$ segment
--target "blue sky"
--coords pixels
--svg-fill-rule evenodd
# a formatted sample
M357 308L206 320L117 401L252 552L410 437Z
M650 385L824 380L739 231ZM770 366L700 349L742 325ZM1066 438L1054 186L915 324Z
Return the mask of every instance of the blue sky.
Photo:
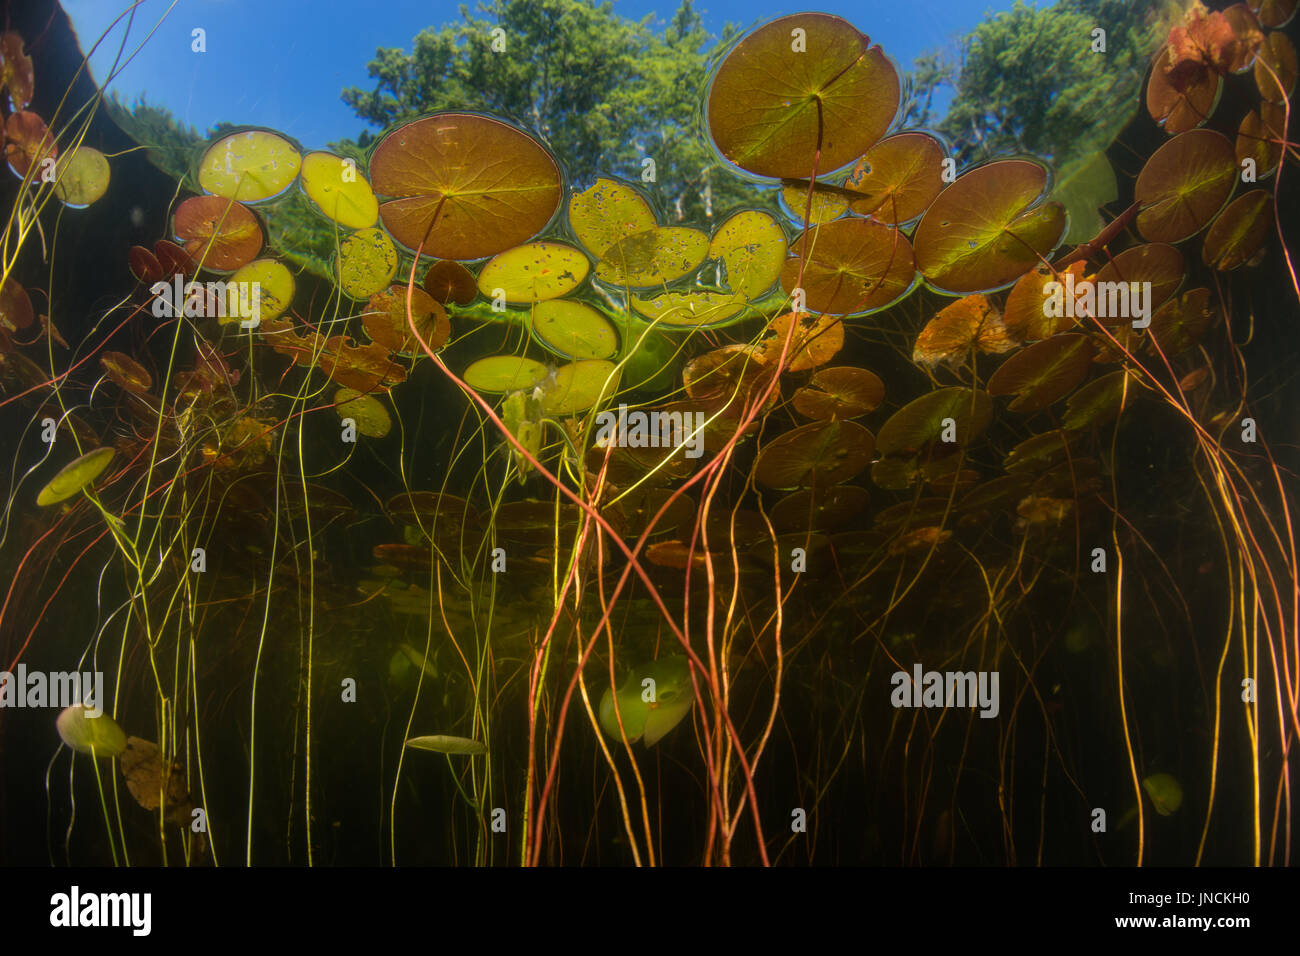
M411 38L424 27L459 19L458 3L445 0L174 0L141 0L127 42L128 51L135 48L157 24L157 31L109 87L132 99L141 92L202 132L219 121L268 126L288 133L311 149L367 128L338 97L348 85L372 87L365 68L379 46L410 48ZM771 18L811 8L844 16L869 35L905 69L923 51L950 43L981 21L987 11L1009 8L1012 0L824 0L810 7L781 5L770 0L696 0L707 27L714 35L729 21L748 27ZM62 0L86 51L128 4L125 0ZM676 0L614 0L615 11L636 20L650 13L665 21L676 10ZM123 20L90 60L96 81L104 83L125 33ZM206 30L206 54L191 53L191 31L198 26Z

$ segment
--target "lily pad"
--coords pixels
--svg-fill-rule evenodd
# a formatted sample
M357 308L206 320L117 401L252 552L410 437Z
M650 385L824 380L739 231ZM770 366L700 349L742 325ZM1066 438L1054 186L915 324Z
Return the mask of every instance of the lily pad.
M17 31L6 31L0 38L0 89L8 88L11 112L23 111L29 105L34 95L34 71L32 58L26 53L22 36Z
M257 202L277 196L292 184L297 177L302 163L301 155L293 143L278 133L263 129L249 129L225 135L207 148L199 163L197 178L201 187L208 193L242 202Z
M875 440L870 431L852 421L829 421L800 426L768 443L761 450L754 466L754 480L767 487L785 489L836 484L854 477L871 463Z
M1009 336L1000 314L984 295L976 294L964 297L946 307L926 324L916 341L913 354L913 362L932 367L941 363L959 366L965 364L972 350L987 354L1001 354L1014 348L1017 343Z
M206 269L216 271L233 271L251 262L262 248L263 242L262 228L255 215L240 203L214 195L188 198L178 206L173 217L173 233L183 242L186 252Z
M548 415L563 416L586 410L614 392L617 388L618 380L613 362L597 359L589 359L570 363L555 370L553 379L543 384L541 400L543 412Z
M434 300L445 305L451 303L467 305L479 295L476 280L472 273L462 264L453 260L439 260L431 265L424 276L423 287Z
M866 489L855 485L840 484L796 491L782 498L773 505L769 516L775 530L779 532L840 530L853 525L867 508L870 496Z
M958 294L989 291L1002 287L1031 269L1058 244L1067 227L1063 206L1054 202L1038 203L1047 187L1047 169L1026 160L1002 160L966 172L942 192L925 213L913 236L917 266L930 284L937 289Z
M1211 325L1214 313L1210 306L1210 291L1206 288L1197 288L1189 291L1178 299L1167 302L1152 316L1150 326L1147 331L1148 337L1168 358L1181 353L1193 346Z
M348 388L341 388L334 393L335 410L341 418L350 418L354 420L358 431L367 437L384 438L392 428L392 420L383 403L376 397Z
M600 259L611 246L629 236L656 228L657 222L653 209L638 189L610 178L599 178L589 189L572 194L569 201L569 222L574 234L582 245L596 257Z
M467 384L479 391L490 393L503 393L532 388L548 376L548 366L535 360L513 355L487 357L476 361L467 368L463 377Z
M632 306L637 313L664 326L683 328L709 328L722 326L738 320L746 312L748 301L742 294L708 291L669 292L649 298L644 298L634 295L630 298Z
M115 757L126 751L127 739L121 727L104 713L93 717L88 715L84 704L74 704L61 711L56 720L56 727L61 740L76 752L106 757ZM98 700L95 705L103 705Z
M944 147L937 139L927 133L911 131L897 134L882 140L868 150L855 166L845 183L847 189L864 194L862 199L852 199L851 209L887 224L906 223L922 214L944 187L943 174Z
M371 296L362 317L362 326L371 340L395 353L409 355L424 355L423 349L410 328L407 317L407 286L394 285ZM422 289L418 287L411 290L411 317L420 336L430 348L436 351L444 345L450 335L451 327L445 309Z
M331 220L348 229L358 229L373 226L378 218L378 202L366 178L358 172L354 163L331 153L316 151L303 156L301 167L301 183L303 190L314 205Z
M787 243L785 233L780 224L768 213L756 210L743 210L730 217L717 228L709 245L708 258L721 259L724 265L727 287L751 300L758 298L775 284L780 276L786 256Z
M1171 81L1170 74L1174 61L1170 46L1164 46L1156 54L1146 90L1146 106L1151 117L1171 135L1181 134L1199 126L1208 119L1217 104L1223 85L1221 77L1213 71L1204 68L1188 74L1178 83Z
M396 240L411 250L421 247L424 255L467 261L493 255L527 241L547 225L561 202L562 178L554 158L540 143L516 127L484 115L448 111L419 119L398 127L379 141L370 160L371 187L378 193L392 198L379 207L384 224Z
M260 291L259 304L259 318L264 320L277 318L285 312L292 303L295 287L293 275L285 265L273 259L258 259L238 269L231 277L231 283L257 283Z
M585 255L577 248L566 244L546 241L521 245L498 254L482 268L478 278L478 290L489 299L503 292L506 303L531 303L544 301L565 295L577 287L587 275L590 265Z
M643 738L646 747L653 746L689 714L695 702L695 695L691 680L689 660L679 655L668 655L632 670L616 694L607 688L602 697L599 708L599 722L606 733L617 740L625 737L630 744Z
M1085 336L1075 333L1064 333L1035 344L1012 356L1000 366L987 383L988 393L994 396L1014 394L1018 397L1009 404L1009 410L1022 413L1034 412L1045 408L1073 390L1086 376L1096 351Z
M446 754L463 755L482 755L488 752L487 746L475 739L449 735L429 735L407 739L405 746L416 749Z
M114 351L105 351L100 358L100 363L108 377L121 388L139 394L146 394L152 386L151 376L145 368L128 355Z
M1151 282L1151 289L1149 305L1151 309L1156 309L1175 293L1184 280L1186 266L1183 255L1177 248L1166 243L1150 243L1131 247L1113 257L1094 277L1096 282Z
M805 307L812 311L843 315L859 315L883 309L907 293L914 285L916 269L912 245L900 231L866 219L845 218L811 228L807 246L809 253L801 273L800 264L804 241L802 236L791 243L792 255L787 259L781 274L782 287L789 293L801 285L805 293Z
M1079 430L1106 423L1119 415L1124 397L1125 377L1129 374L1122 369L1098 378L1082 386L1069 397L1063 425L1066 430ZM1134 390L1129 388L1130 402Z
M1211 225L1204 239L1202 254L1205 263L1223 271L1232 270L1250 261L1263 247L1273 227L1273 197L1266 190L1254 190L1244 194L1229 204Z
M878 376L865 369L848 366L821 369L811 379L808 385L797 390L792 397L792 404L802 414L810 418L822 420L855 418L868 413L877 407L884 398L885 386Z
M1049 307L1054 282L1065 283L1069 281L1066 275L1072 275L1076 284L1083 279L1086 266L1085 262L1076 262L1064 270L1058 270L1059 279L1043 264L1019 279L1008 294L1002 318L1007 335L1015 342L1044 340L1072 327L1076 321L1063 308L1060 315L1051 315ZM1082 315L1082 310L1075 308L1075 315Z
M1161 773L1146 776L1142 782L1143 787L1159 815L1168 816L1177 811L1183 802L1183 791L1178 781L1172 774Z
M898 73L879 47L842 18L820 13L804 13L780 18L749 33L727 54L710 83L706 106L708 131L723 157L755 175L780 178L811 177L819 149L818 174L827 174L853 161L879 140L894 120L901 96Z
M71 208L84 208L102 197L107 190L110 179L110 169L106 157L99 150L83 145L70 152L62 154L56 162L55 171L56 178L55 195Z
M1254 75L1260 94L1264 100L1277 104L1283 104L1294 92L1297 76L1297 53L1294 45L1284 32L1275 31L1269 33L1260 47L1254 68Z
M163 267L154 253L142 246L137 245L131 247L128 251L128 267L137 281L149 286L164 279Z
M1257 180L1261 180L1273 173L1281 161L1285 138L1282 132L1285 126L1285 111L1280 105L1263 101L1258 108L1247 113L1243 118L1239 127L1235 147L1237 164L1240 169L1244 161L1249 159L1254 160Z
M107 467L114 455L114 450L110 447L101 447L86 453L64 467L38 494L36 503L41 506L47 506L69 499L94 482Z
M340 244L335 265L336 274L341 291L350 298L364 300L388 286L396 274L398 255L396 248L388 235L378 228L372 227L359 230L345 237Z
M640 288L660 286L693 272L706 258L709 248L709 236L696 229L675 226L656 228L629 236L616 242L606 250L596 268L596 278L612 285Z
M1221 209L1233 190L1238 174L1232 142L1214 130L1198 129L1178 135L1158 149L1145 164L1135 184L1135 199L1143 206L1137 217L1137 228L1151 242L1179 242L1199 232Z
M833 316L815 316L808 313L798 313L797 322L795 313L786 313L773 320L766 331L765 336L755 348L753 353L756 358L775 367L785 349L786 369L790 371L801 371L824 365L833 359L843 347L845 334L843 320ZM790 332L792 321L797 328Z
M607 359L616 356L619 346L619 337L613 326L600 311L585 303L572 300L553 299L536 305L532 313L531 326L533 336L542 344L560 356L571 359Z
M59 154L58 147L42 118L34 112L21 111L10 114L4 125L5 156L14 174L23 179L34 166L40 166L45 158L56 158Z
M13 332L30 327L35 320L35 314L29 293L11 276L0 285L0 332Z
M946 429L946 419L952 419L954 440L952 447L969 444L987 428L992 419L992 401L986 392L957 387L934 390L919 397L898 411L881 427L877 441L877 449L882 455L895 456L915 454L942 440Z

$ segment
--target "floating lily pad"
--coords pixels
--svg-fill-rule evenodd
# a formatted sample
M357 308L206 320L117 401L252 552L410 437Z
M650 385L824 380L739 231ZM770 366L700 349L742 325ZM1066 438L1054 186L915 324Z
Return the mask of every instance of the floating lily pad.
M99 150L83 145L60 156L55 165L56 182L55 195L71 208L84 208L102 197L107 190L110 179L110 168L106 157Z
M693 272L705 259L709 249L709 237L697 229L673 226L656 228L629 236L616 242L606 250L596 268L596 277L606 283L634 288L645 288L662 285Z
M900 98L899 74L880 49L844 19L826 14L808 13L780 18L749 33L727 54L711 82L706 103L708 130L723 157L756 175L780 178L810 177L820 149L819 174L827 174L859 157L883 135L895 118Z
M931 135L920 132L904 132L884 139L868 150L855 166L845 183L847 189L864 194L863 198L852 200L851 209L887 224L906 223L922 214L943 189L943 163L945 152L942 144Z
M541 400L543 413L558 417L589 409L603 398L612 395L618 384L614 363L606 360L589 359L574 362L560 367L555 372L553 380L544 384Z
M900 231L866 219L845 218L811 228L807 246L809 253L801 273L800 264L804 241L802 236L791 243L792 255L787 259L781 274L782 287L789 293L801 284L806 296L805 305L811 311L843 315L863 314L883 309L907 293L914 285L916 269L912 245Z
M1035 344L1012 356L999 367L987 384L989 394L994 396L1014 394L1018 397L1008 406L1011 411L1026 413L1041 410L1073 390L1086 376L1096 351L1085 336L1074 333L1065 333Z
M800 426L766 444L760 452L754 467L754 480L765 486L778 489L788 489L835 484L848 480L863 470L871 463L875 440L870 431L851 421L829 421Z
M632 670L616 694L607 688L602 697L599 708L600 725L611 737L632 743L644 738L645 747L653 746L689 714L695 702L688 659L678 655L668 655Z
M785 350L788 371L801 371L824 365L833 359L844 346L844 322L837 317L822 315L817 316L801 312L796 319L795 313L786 313L774 319L769 326L764 337L754 351L755 357L774 366ZM796 326L794 332L790 331L792 322Z
M335 266L339 285L344 294L354 299L363 300L385 288L395 276L398 262L398 253L391 239L382 229L372 227L357 231L344 238L340 244Z
M597 258L601 258L610 247L629 236L656 228L657 222L653 209L638 189L610 178L599 178L589 189L572 194L569 203L569 224L580 243Z
M1258 108L1247 113L1240 124L1235 145L1235 152L1238 169L1248 158L1255 162L1256 177L1261 180L1275 171L1282 158L1285 138L1282 131L1285 125L1285 111L1280 105L1264 101Z
M1054 282L1067 283L1067 275L1072 275L1076 284L1084 277L1085 263L1078 262L1059 272L1059 279L1042 264L1019 279L1008 295L1002 318L1007 335L1016 342L1044 340L1072 327L1076 322L1062 307L1060 315L1051 315L1049 306ZM1075 315L1081 315L1081 311L1076 308Z
M1237 176L1234 150L1227 138L1214 130L1198 129L1178 135L1158 149L1145 164L1135 184L1135 199L1143 206L1137 217L1137 229L1151 242L1179 242L1199 232L1220 210L1232 192Z
M476 361L465 371L463 378L467 384L479 391L491 393L502 393L532 388L548 376L547 366L535 360L513 355L487 357Z
M392 428L392 420L385 406L378 398L347 388L340 388L334 395L335 410L341 418L350 418L354 420L358 431L367 437L384 438Z
M941 363L960 366L966 363L972 350L987 354L1001 354L1014 348L1016 343L1008 334L1000 314L985 296L977 294L967 296L947 306L926 324L916 341L913 354L913 362L932 367Z
M1131 247L1113 257L1094 277L1096 282L1151 282L1150 308L1156 309L1178 290L1184 279L1186 266L1183 255L1176 247L1163 243L1151 243Z
M945 431L945 420L951 418L955 427L953 447L969 444L987 428L992 419L992 402L988 393L953 387L933 391L914 400L895 413L881 428L877 440L877 451L886 456L903 456L918 453L942 439Z
M1205 236L1202 251L1203 260L1214 268L1225 271L1234 269L1251 260L1263 247L1273 227L1273 197L1266 190L1253 190L1239 197L1228 205L1212 223Z
M540 302L566 295L578 286L587 275L590 265L585 255L577 248L566 244L548 241L525 244L500 253L484 266L478 277L478 289L485 297L492 298L503 292L506 303L529 303Z
M218 271L233 271L251 262L262 248L264 235L255 215L240 203L214 195L193 197L182 202L177 208L173 218L173 232L183 242L186 252L206 269Z
M77 752L105 757L116 757L125 751L127 744L126 736L121 727L111 718L104 714L94 717L88 716L85 704L75 704L62 710L55 721L58 734L65 744ZM95 701L96 706L102 706L102 702Z
M276 318L283 314L291 305L295 288L293 275L285 265L273 259L258 259L238 269L231 277L231 283L258 283L259 293L259 318L263 320Z
M1171 81L1169 73L1173 65L1173 54L1169 46L1164 46L1156 54L1146 93L1146 106L1151 117L1171 135L1180 134L1196 128L1206 121L1216 106L1222 89L1222 79L1215 71L1202 69L1186 74L1179 83Z
M780 224L768 213L756 210L743 210L730 217L717 228L709 245L708 257L722 260L725 270L727 288L750 299L757 299L774 285L780 276L786 256L787 243L785 233Z
M105 351L100 358L100 363L108 377L121 388L139 394L146 394L152 386L151 376L145 368L128 355L114 351Z
M554 299L537 304L532 313L531 322L532 333L539 342L560 356L571 359L608 359L616 355L619 347L618 335L613 326L603 314L591 306L579 301Z
M547 225L561 202L562 184L559 167L549 152L532 137L505 122L478 114L446 111L399 126L380 141L370 159L371 184L375 192L392 198L379 207L384 224L396 240L411 250L422 246L423 254L447 259L470 260L493 255L527 241Z
M990 163L967 172L940 193L924 215L913 236L917 266L933 288L957 294L989 291L999 288L1030 270L1057 245L1066 229L1065 213L1059 202L1038 203L1047 187L1047 169L1026 160L1006 160Z
M250 129L232 133L219 139L206 150L198 165L198 182L205 191L214 195L245 202L258 202L278 195L291 185L298 176L302 161L300 152L288 139L273 131L262 129Z
M35 503L41 506L47 506L69 499L94 482L107 467L114 455L114 450L109 447L101 447L88 452L67 465L39 492Z
M797 390L792 397L792 403L799 412L810 418L822 420L855 418L868 413L878 406L884 397L885 389L883 382L871 371L854 367L834 367L820 370L811 379L808 385Z
M331 153L316 151L303 156L301 167L301 182L303 190L309 198L324 215L348 229L358 229L373 226L378 218L378 203L369 183L352 162Z
M407 286L394 285L371 296L362 317L362 326L371 340L392 352L408 355L424 355L419 339L411 332L407 317ZM451 327L445 309L422 289L417 287L411 290L411 317L420 336L432 350L441 349L450 335Z
M470 738L448 735L429 735L407 739L405 746L416 749L446 754L461 755L480 755L488 753L488 748L481 742Z
M445 305L451 303L466 305L473 301L478 295L476 279L464 265L453 260L439 260L431 265L424 276L423 287L436 301Z
M1296 0L1249 0L1249 8L1257 14L1261 25L1272 28L1277 28L1287 25L1300 5Z
M1276 31L1268 34L1261 45L1254 67L1254 75L1262 99L1282 105L1294 92L1297 75L1297 53L1294 45L1284 32Z
M811 213L808 212L809 185L797 184L782 187L780 198L790 218L798 224L806 223L813 225L831 221L845 214L849 210L850 199L845 191L837 189L832 190L819 183L813 188Z
M669 292L649 298L643 298L633 295L630 301L636 312L665 326L685 328L707 328L718 327L737 320L746 312L748 300L745 296L735 293L704 291L687 292Z

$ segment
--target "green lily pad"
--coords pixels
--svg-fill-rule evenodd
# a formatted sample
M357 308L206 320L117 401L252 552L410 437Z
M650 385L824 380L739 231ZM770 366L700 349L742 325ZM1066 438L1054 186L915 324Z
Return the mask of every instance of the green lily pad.
M598 258L617 242L632 235L654 229L657 225L655 214L649 203L638 190L627 184L606 178L600 178L589 189L573 194L569 202L569 221L574 234L582 245Z
M479 391L491 393L511 392L533 387L548 376L548 367L535 360L513 355L487 357L476 361L468 367L463 377L467 384Z
M342 157L327 152L315 151L303 157L301 169L301 184L304 192L324 215L348 229L358 229L373 226L378 218L378 203L367 179Z
M73 208L84 208L103 196L109 186L110 170L106 157L98 150L84 145L58 157L55 168L56 180L55 193L62 202Z
M786 489L835 484L852 478L871 463L875 440L870 431L854 422L833 420L800 426L766 444L755 462L754 479L766 487Z
M541 302L563 296L577 287L587 275L590 265L585 255L576 247L556 242L536 242L519 246L500 253L485 265L478 276L478 290L489 299L503 293L506 303L526 303Z
M1214 220L1205 236L1202 252L1203 260L1214 268L1225 271L1234 269L1250 261L1263 246L1274 226L1272 194L1264 190L1252 190L1233 201Z
M384 231L374 226L354 232L342 240L336 260L336 274L340 288L350 298L364 300L387 287L396 274L398 255L395 245Z
M56 721L56 727L61 740L76 752L96 755L102 757L116 757L126 750L127 741L124 731L113 719L104 714L97 717L88 716L84 704L75 704L62 710Z
M969 444L987 428L992 419L992 400L986 392L957 387L936 390L921 396L894 413L879 431L876 447L881 454L888 456L905 456L918 453L944 437L946 419L953 419L954 447Z
M533 311L531 325L533 336L543 345L560 356L571 359L607 359L617 355L619 347L619 337L613 326L600 311L585 303L572 300L552 299L538 304Z
M301 167L301 155L293 143L278 133L263 129L248 129L226 135L208 147L199 162L197 180L207 193L242 202L258 202L279 195L295 181Z
M95 481L106 468L114 455L114 450L110 447L101 447L86 453L64 467L39 493L36 500L38 505L46 506L60 502L72 497Z
M446 754L465 755L482 755L488 752L487 747L479 741L470 738L448 735L429 735L407 739L405 746L416 749Z
M646 747L653 746L689 714L696 700L691 682L689 661L684 656L670 655L633 669L615 695L607 688L602 697L599 708L600 725L614 739L625 737L630 744L643 738Z
M1036 343L1013 355L1000 366L987 383L988 394L995 396L1014 394L1018 397L1009 404L1009 411L1030 413L1047 407L1074 389L1087 374L1096 351L1088 337L1075 333L1064 333Z
M657 227L650 230L629 236L616 242L605 251L596 269L596 278L612 285L640 288L660 286L693 272L705 259L709 249L709 237L701 231L687 227Z
M717 228L710 243L708 253L709 258L722 259L725 269L727 287L749 299L757 299L774 285L780 276L787 249L785 232L775 218L768 213L756 210L742 210L729 218Z
M388 434L392 426L391 417L381 401L374 396L362 393L350 388L340 388L334 395L335 409L341 418L350 418L354 420L358 431L367 437L382 438Z
M613 376L615 363L597 358L572 362L557 369L552 380L544 384L541 399L543 413L548 415L563 416L588 409L616 391L618 383L617 376Z

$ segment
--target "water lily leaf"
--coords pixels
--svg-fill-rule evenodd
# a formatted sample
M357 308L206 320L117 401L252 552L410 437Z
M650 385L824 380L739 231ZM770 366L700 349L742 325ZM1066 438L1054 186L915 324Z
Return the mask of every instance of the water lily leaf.
M669 292L649 298L632 296L631 303L637 313L664 326L690 328L708 328L719 327L738 320L746 313L748 302L747 297L736 293L705 291Z
M32 58L26 53L22 36L17 31L6 31L0 38L0 89L8 89L11 113L22 111L29 105L34 95L34 71Z
M845 183L846 188L864 194L863 198L851 200L851 209L887 224L906 223L922 214L943 189L943 163L945 152L942 144L931 135L920 132L903 132L882 140L870 149L857 163Z
M424 276L423 287L436 301L445 305L451 303L466 305L473 301L478 295L477 282L472 273L462 264L453 260L439 260L431 265Z
M899 75L882 51L844 19L826 14L808 13L780 18L749 33L726 55L710 85L706 104L708 131L724 158L756 175L780 178L810 177L819 147L818 175L830 173L862 155L883 135L893 121L900 101Z
M1262 25L1272 28L1279 28L1286 25L1294 15L1300 3L1296 0L1248 0L1249 8L1258 15L1259 21Z
M1223 85L1222 79L1216 72L1206 69L1186 73L1176 82L1169 77L1175 62L1170 46L1165 45L1155 56L1146 91L1146 106L1151 117L1171 135L1181 134L1200 126L1212 113L1218 101Z
M173 233L183 242L186 252L206 269L214 271L233 271L251 262L262 248L263 242L262 228L255 215L244 206L232 200L213 195L188 198L178 206L173 217Z
M953 420L955 442L944 444L954 447L969 444L987 428L992 419L992 401L986 392L957 387L934 390L914 400L898 411L881 427L877 442L877 451L886 456L904 456L918 453L942 439L947 418Z
M287 310L292 303L295 287L293 275L284 264L272 259L258 259L238 269L231 277L230 282L237 284L250 284L257 281L260 290L259 317L263 321L277 318Z
M156 241L153 248L153 252L163 269L164 278L177 275L192 276L197 272L197 263L182 247L166 239Z
M190 823L193 806L185 781L183 768L177 763L168 766L161 751L155 743L133 736L126 739L125 751L120 756L119 762L128 790L139 805L146 810L155 811L165 804L165 818L170 822L185 825Z
M1254 68L1255 81L1264 100L1281 105L1290 97L1295 87L1297 75L1297 53L1294 45L1284 32L1277 31L1268 33L1260 47Z
M615 739L625 738L632 744L643 737L646 747L653 746L689 714L696 701L691 681L689 660L679 655L667 655L632 670L616 693L606 688L599 706L599 721L605 732Z
M106 157L99 150L83 145L60 156L55 165L56 184L55 195L70 208L84 208L102 197L107 190L110 179L110 168Z
M1068 400L1063 425L1066 430L1076 431L1106 423L1119 415L1124 398L1125 370L1121 369L1098 378L1086 384L1073 393Z
M1014 394L1018 396L1009 406L1010 411L1025 413L1041 410L1073 390L1086 375L1096 351L1085 336L1074 333L1065 333L1035 344L1012 356L1000 366L987 383L988 393L994 396Z
M1072 452L1072 442L1077 437L1062 429L1057 429L1028 438L1017 445L1004 457L1003 466L1009 474L1030 474L1043 471L1067 460Z
M1147 335L1167 357L1172 357L1192 347L1211 325L1214 313L1210 306L1210 291L1204 287L1188 291L1179 299L1169 301L1152 315Z
M1222 11L1220 15L1227 24L1229 29L1230 41L1223 50L1226 58L1220 65L1221 71L1229 73L1241 73L1251 68L1264 38L1263 28L1255 13L1244 3L1238 2ZM1208 20L1215 16L1212 12Z
M1144 789L1159 815L1168 816L1177 811L1183 802L1183 792L1181 786L1175 777L1166 773L1160 773L1145 777L1142 782Z
M838 484L796 491L782 498L771 507L769 517L775 530L781 532L838 530L856 523L859 517L867 508L870 496L866 489L853 485Z
M780 276L786 256L787 245L785 232L775 218L768 213L756 210L743 210L729 217L715 232L709 246L708 257L722 260L725 268L726 284L732 290L750 299L757 299L774 285Z
M812 225L828 222L838 218L849 210L850 199L843 191L827 189L819 183L813 187L811 213L808 212L809 185L796 184L783 186L779 196L789 216L794 222L801 224L806 220Z
M1062 242L1077 244L1087 242L1102 231L1104 224L1101 208L1118 199L1118 185L1114 170L1103 150L1088 156L1084 156L1067 165L1060 173L1049 199L1061 203L1066 210L1069 225Z
M753 354L761 361L775 365L785 347L786 341L790 338L786 369L790 371L802 371L824 365L838 354L844 343L844 329L842 319L830 316L815 316L808 313L799 313L796 330L791 334L790 327L795 318L795 313L787 313L773 319Z
M333 336L326 339L317 358L317 365L337 384L365 393L373 392L381 387L389 387L405 380L406 370L389 359L387 349L374 343L359 346L344 336ZM302 364L310 362L311 354L299 354L298 361Z
M1072 274L1076 283L1084 277L1085 262L1076 262L1064 270L1059 270L1059 281L1046 266L1041 265L1019 279L1008 295L1002 319L1008 336L1016 342L1044 340L1073 326L1076 322L1062 308L1060 316L1050 315L1049 303L1052 297L1052 282L1067 282L1067 274ZM1083 314L1082 310L1075 308L1075 315Z
M0 285L0 330L12 332L27 328L36 320L29 293L11 276Z
M629 236L656 228L657 222L653 209L640 191L629 185L609 178L599 178L588 190L572 194L569 203L569 221L575 235L581 244L597 258L601 258L612 245Z
M121 727L110 717L104 714L94 717L88 716L85 704L74 704L62 710L55 721L58 734L65 744L77 752L89 754L93 753L102 757L114 757L123 753L127 746L127 738ZM102 705L100 701L95 701L95 705Z
M109 447L100 447L84 454L64 467L41 489L35 502L42 507L60 502L72 497L94 482L107 467L114 455L114 450Z
M792 395L792 403L799 412L810 418L822 420L855 418L870 412L884 400L885 386L878 376L868 370L854 367L833 367L819 370L805 387L799 389Z
M885 308L909 292L915 281L916 267L911 243L899 230L865 219L847 217L809 229L807 260L800 271L803 237L794 240L791 246L793 254L786 261L781 274L782 287L789 293L801 284L805 294L805 306L811 311L843 315L863 314Z
M35 113L27 111L10 113L4 128L5 156L14 174L20 178L26 176L32 166L40 166L45 158L56 158L59 154L58 147L42 118Z
M133 276L140 282L146 285L151 285L164 279L163 267L154 253L142 246L137 245L131 247L128 251L128 266Z
M1185 276L1185 261L1183 255L1176 247L1163 243L1151 243L1131 247L1113 257L1094 277L1096 283L1109 282L1151 282L1150 309L1156 309L1178 290ZM1103 324L1111 324L1111 320L1103 320Z
M302 158L300 177L303 190L311 201L324 215L348 229L358 229L373 226L378 218L378 202L367 179L358 172L354 163L327 152L313 151Z
M607 359L616 356L619 348L619 337L613 326L603 314L591 306L579 301L555 299L538 303L531 316L531 327L533 335L540 343L560 356L571 359Z
M396 240L410 249L423 246L423 254L449 259L468 260L490 256L523 243L541 231L552 218L562 199L561 171L552 156L537 140L505 122L478 114L449 112L418 119L393 130L378 143L370 160L371 185L377 193L392 198L379 207L384 224Z
M1060 203L1049 202L1036 205L1046 190L1047 172L1043 166L1024 160L1007 160L990 163L965 173L943 191L926 211L913 236L917 266L934 288L956 294L995 290L1030 270L1058 244L1066 228L1065 215Z
M140 394L146 394L152 386L151 376L145 368L128 355L114 351L105 351L100 358L100 363L109 379L125 390Z
M392 240L379 228L372 227L359 230L345 237L340 244L335 264L336 275L341 291L351 298L363 301L388 286L396 274L398 254Z
M1147 240L1154 242L1179 242L1197 233L1218 213L1232 192L1237 176L1233 146L1223 135L1213 130L1197 129L1176 136L1157 150L1145 164L1135 184L1135 199L1143 206L1137 217L1137 228Z
M606 250L596 269L596 278L613 285L641 288L659 286L691 273L702 263L708 254L709 237L701 231L686 227L657 227L650 230L629 236L616 242Z
M302 161L300 152L288 139L273 131L262 129L250 129L232 133L217 140L204 153L199 163L197 178L201 187L210 194L244 202L257 202L277 196L290 186L298 176Z
M542 409L545 414L553 416L569 415L589 408L617 390L618 376L614 374L615 366L613 362L596 359L588 359L570 363L557 369L552 380L543 384Z
M502 393L532 388L548 376L548 368L543 364L535 360L513 355L491 356L477 360L467 368L463 376L466 383L478 391L490 393Z
M1248 112L1241 122L1235 145L1235 151L1238 169L1246 159L1254 160L1257 179L1262 179L1274 172L1282 159L1285 138L1282 132L1285 125L1285 112L1282 106L1264 100L1259 107Z
M560 297L575 289L587 275L590 265L585 255L575 247L561 243L545 241L526 244L501 252L485 265L478 276L478 290L491 299L504 292L505 301L512 303L534 303Z
M392 428L392 420L383 403L377 398L349 388L341 388L334 393L335 410L341 418L349 418L353 419L359 432L367 437L384 438Z
M836 484L847 480L859 473L871 463L876 441L869 430L851 421L827 421L800 426L766 444L760 452L754 467L755 480L766 487L785 489Z
M683 386L691 400L706 409L711 417L715 412L733 418L739 416L748 404L755 402L771 383L774 377L774 368L761 361L747 345L729 345L706 353L687 362L682 371ZM779 386L769 395L765 409L770 409L779 398Z
M1202 255L1205 263L1223 271L1232 270L1249 261L1263 248L1273 226L1273 197L1266 190L1253 190L1239 197L1228 205L1211 224L1203 242Z
M985 354L1001 354L1014 348L1016 343L1008 334L1000 314L985 296L977 294L964 297L946 307L927 323L918 337L914 348L913 362L931 367L941 363L963 365L973 349Z
M408 355L424 355L419 339L411 332L407 317L407 286L393 285L387 289L372 295L362 316L362 326L371 340L392 352ZM435 351L441 348L450 336L451 327L445 309L422 289L417 287L411 290L411 317L420 336Z
M411 748L446 754L465 755L481 755L488 753L488 748L481 742L470 738L448 735L428 735L408 739L404 745Z

